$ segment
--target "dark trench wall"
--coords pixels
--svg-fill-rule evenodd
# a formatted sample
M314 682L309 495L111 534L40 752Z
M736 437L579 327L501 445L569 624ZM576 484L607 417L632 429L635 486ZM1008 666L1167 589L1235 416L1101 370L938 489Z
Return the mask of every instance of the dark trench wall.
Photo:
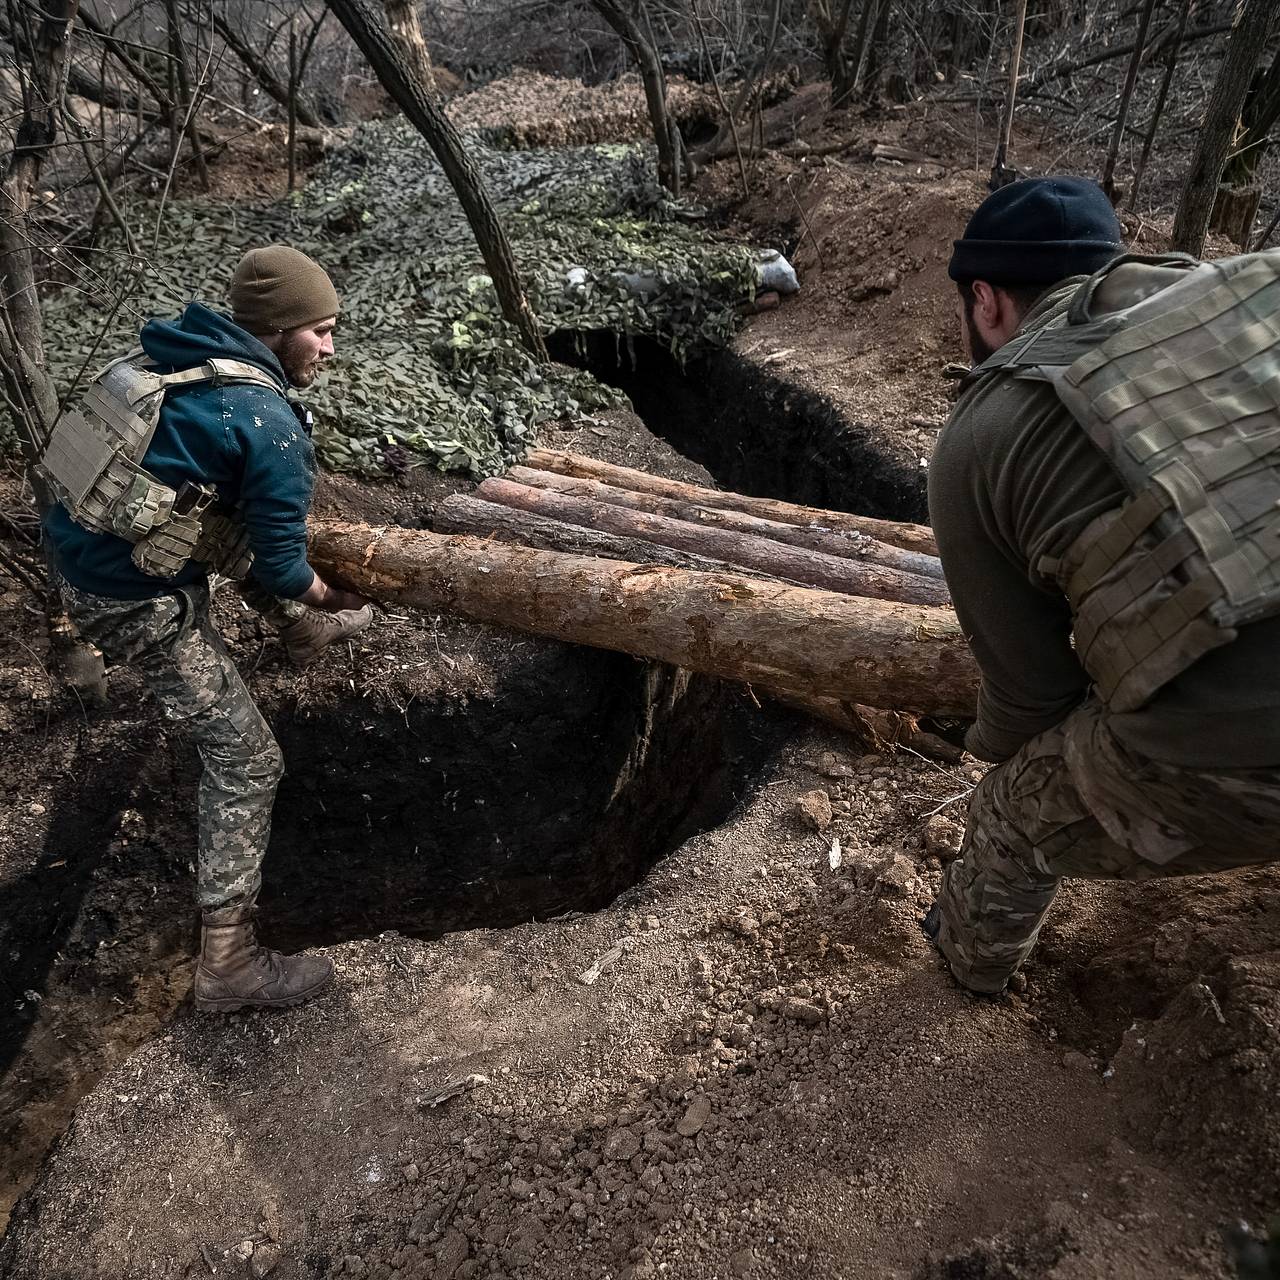
M893 520L927 522L926 472L885 452L883 437L869 424L846 420L826 398L764 370L730 350L715 351L681 368L672 355L651 339L636 337L628 347L611 333L553 334L550 347L555 358L590 369L598 378L624 390L649 429L710 472L720 487L748 494Z

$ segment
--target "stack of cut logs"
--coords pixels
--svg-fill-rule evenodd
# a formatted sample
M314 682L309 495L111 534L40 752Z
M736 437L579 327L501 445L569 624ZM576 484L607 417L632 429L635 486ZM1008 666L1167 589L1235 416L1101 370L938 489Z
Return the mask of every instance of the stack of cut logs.
M373 598L454 610L464 616L578 643L610 648L750 684L876 742L910 733L915 715L972 715L977 672L951 608L931 532L924 526L875 519L705 488L572 454L535 449L503 478L486 480L473 495L453 495L437 508L434 532L327 523L312 527L312 556L318 565Z

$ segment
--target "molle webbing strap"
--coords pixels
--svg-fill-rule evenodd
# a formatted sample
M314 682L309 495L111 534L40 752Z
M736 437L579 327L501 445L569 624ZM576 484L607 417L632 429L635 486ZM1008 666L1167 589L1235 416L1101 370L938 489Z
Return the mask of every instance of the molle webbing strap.
M1136 559L1127 572L1117 579L1098 586L1083 597L1074 612L1074 631L1077 650L1084 662L1100 632L1121 613L1133 605L1155 587L1195 551L1195 542L1185 528L1165 539L1151 551Z
M1137 541L1168 507L1168 502L1162 491L1147 489L1128 502L1115 522L1094 541L1080 565L1071 575L1065 586L1066 593L1073 602L1080 600L1104 578L1107 572Z
M1129 621L1126 626L1105 628L1107 643L1093 646L1106 652L1090 653L1088 667L1105 699L1115 703L1116 711L1130 708L1116 700L1116 692L1122 683L1140 674L1145 677L1135 705L1140 705L1158 688L1213 644L1201 641L1197 652L1191 642L1199 622L1203 631L1213 632L1215 628L1201 622L1209 607L1221 594L1221 586L1212 575L1202 575L1179 588L1146 617ZM1153 661L1161 651L1172 646L1159 666ZM1233 638L1234 633L1220 635L1216 643L1224 643ZM1172 645L1182 635L1189 642L1184 646ZM1179 652L1182 647L1188 648L1188 653Z

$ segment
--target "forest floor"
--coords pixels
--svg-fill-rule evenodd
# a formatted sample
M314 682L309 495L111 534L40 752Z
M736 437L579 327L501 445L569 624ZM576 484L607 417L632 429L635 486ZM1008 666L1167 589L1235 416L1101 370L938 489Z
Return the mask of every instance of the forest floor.
M53 696L41 626L27 592L4 581L0 599L2 770L0 949L9 960L2 1142L9 1198L27 1187L0 1247L4 1280L137 1276L416 1277L815 1277L1007 1280L1232 1276L1224 1232L1242 1219L1257 1225L1280 1203L1280 879L1273 868L1144 885L1066 883L1017 994L978 1000L956 987L917 926L960 839L964 802L982 766L875 753L827 730L753 706L744 694L623 660L400 609L300 678L254 617L224 598L221 623L290 760L267 871L267 940L324 946L339 967L335 990L297 1011L213 1019L188 1007L193 765L129 676L115 676L105 710ZM777 133L744 198L732 158L705 172L698 187L720 228L793 252L804 290L751 322L709 375L740 391L698 435L694 377L634 398L645 419L617 412L553 431L554 444L659 471L797 497L864 506L857 464L881 477L873 514L910 516L949 397L944 365L960 358L945 257L981 187L963 155L961 118L915 110L872 121L826 113L820 90L802 89L768 117ZM414 472L410 487L327 482L321 513L418 524L452 482ZM910 163L871 160L875 141L920 155ZM677 430L662 423L662 391L683 405Z

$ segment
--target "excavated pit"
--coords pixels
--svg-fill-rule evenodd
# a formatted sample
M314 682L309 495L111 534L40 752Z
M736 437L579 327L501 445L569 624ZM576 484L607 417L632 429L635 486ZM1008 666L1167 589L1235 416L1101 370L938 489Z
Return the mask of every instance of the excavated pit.
M393 931L422 938L600 909L618 898L670 850L728 817L793 723L784 712L760 708L735 686L631 658L439 617L390 611L367 636L303 674L287 666L263 624L228 591L218 598L219 626L283 748L288 772L279 789L261 899L263 937L283 949L328 945ZM7 967L0 1025L0 1225L79 1099L105 1071L156 1033L188 998L194 945L195 755L164 727L133 674L114 672L109 703L99 710L57 697L7 705L8 728L32 750L13 756L4 784L11 814L0 860L0 948ZM380 510L386 492L344 482L339 504L362 518L418 523L423 495L401 495L395 511ZM685 475L701 474L626 415L622 428L647 449L651 465ZM27 636L18 616L6 630Z
M289 772L279 790L261 905L264 936L283 949L327 945L391 931L424 938L602 908L637 883L664 854L729 816L794 723L783 711L757 706L736 687L627 657L438 618L398 616L303 678L284 664L261 624L224 600L220 623L283 747ZM13 965L0 1033L0 1215L6 1213L82 1096L104 1071L154 1034L187 999L196 931L191 899L195 834L193 753L166 735L134 678L115 676L111 703L103 712L56 704L21 727L43 744L20 771L19 797L48 815L26 856L0 865L7 912L0 924L0 950ZM831 405L728 350L682 367L656 343L601 334L553 338L554 353L626 391L649 431L629 414L610 415L612 432L556 441L617 461L763 495L900 519L924 518L924 480L878 443L871 429L845 420ZM343 510L378 522L388 517L364 486L343 494ZM389 517L414 524L428 512L403 506Z
M723 489L892 520L927 523L926 474L918 459L892 447L880 426L852 420L821 396L731 348L714 350L681 364L664 346L642 335L625 341L612 332L596 331L583 334L555 333L548 344L555 358L587 369L597 378L624 391L649 430L708 471Z

